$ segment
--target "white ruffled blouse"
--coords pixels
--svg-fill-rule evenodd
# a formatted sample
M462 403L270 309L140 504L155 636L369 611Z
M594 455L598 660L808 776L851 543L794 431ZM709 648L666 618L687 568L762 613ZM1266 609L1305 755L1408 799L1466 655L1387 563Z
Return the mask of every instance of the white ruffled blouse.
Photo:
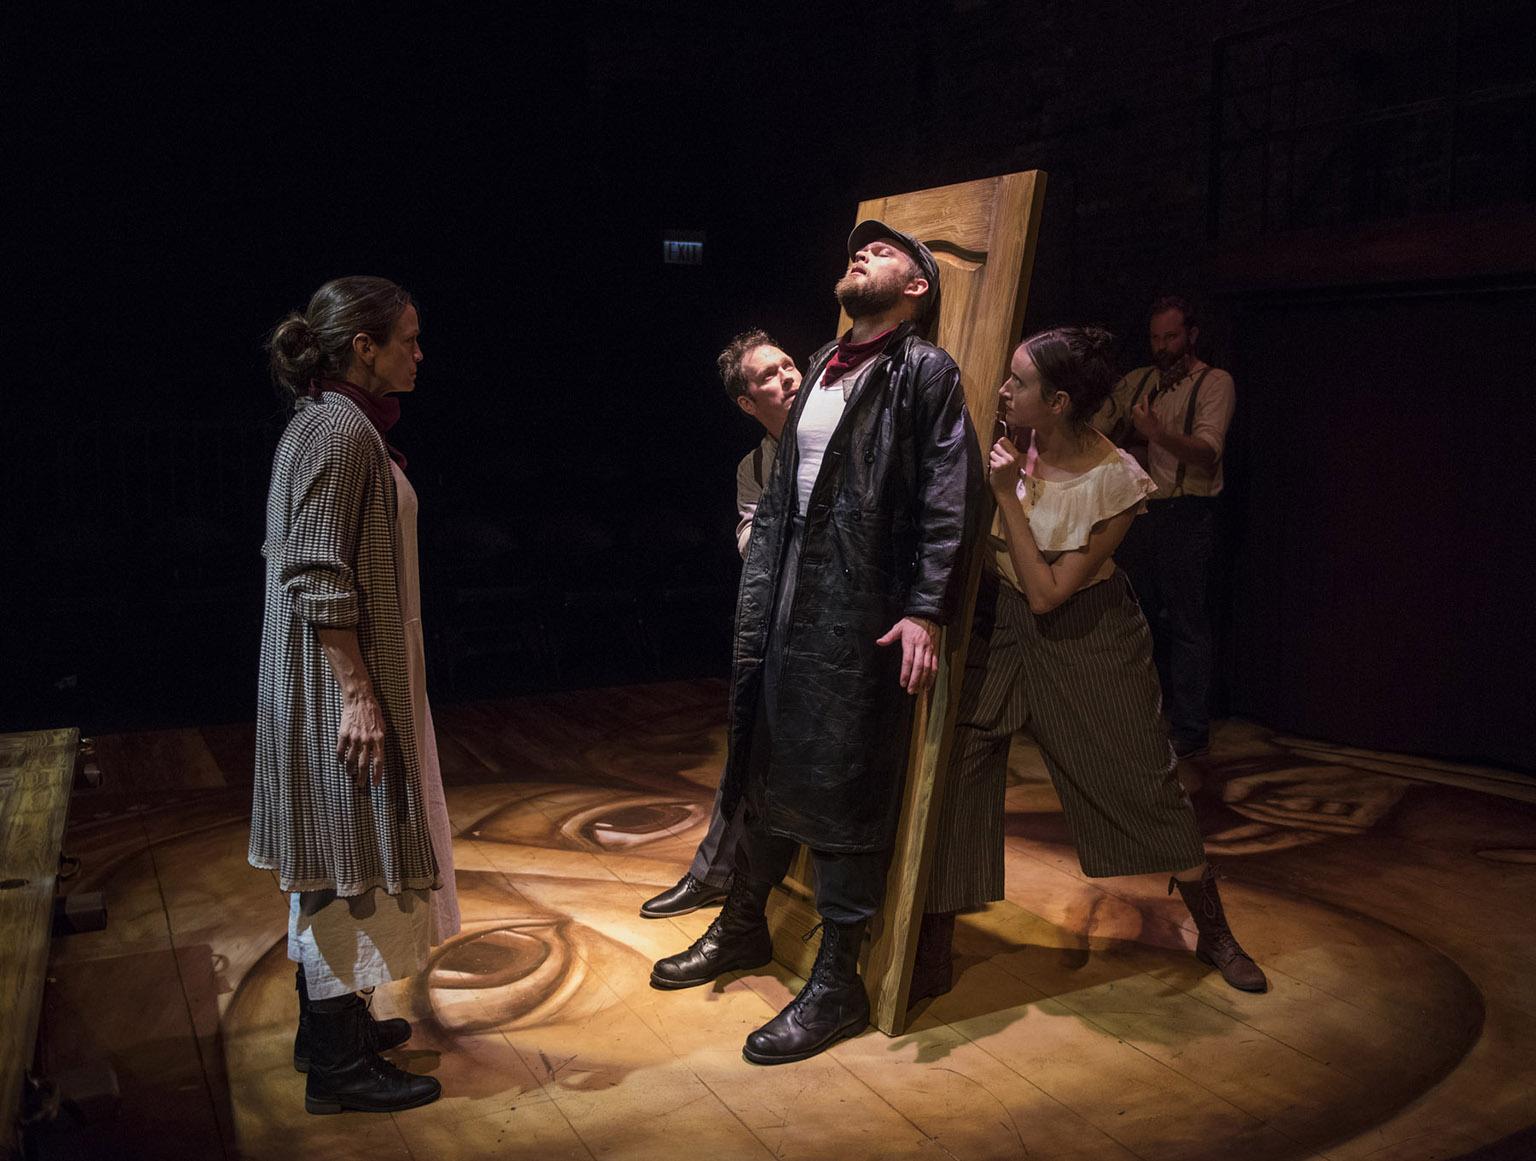
M1034 477L1036 451L1031 445L1016 493L1028 516L1032 534L1043 556L1051 563L1063 553L1086 547L1094 526L1128 510L1144 511L1146 498L1155 493L1156 485L1128 451L1110 447L1101 462L1078 476L1058 481ZM991 538L999 573L1016 587L1020 587L999 528ZM1089 584L1112 576L1113 562L1109 562Z

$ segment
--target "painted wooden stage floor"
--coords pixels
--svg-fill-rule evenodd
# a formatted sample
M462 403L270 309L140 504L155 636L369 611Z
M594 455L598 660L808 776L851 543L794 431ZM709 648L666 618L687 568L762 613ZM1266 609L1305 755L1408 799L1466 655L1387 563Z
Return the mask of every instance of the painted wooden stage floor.
M270 875L245 865L251 737L248 725L100 738L104 788L76 794L66 849L85 863L72 888L107 892L109 928L56 941L44 1028L50 1070L106 1056L117 1070L124 1100L116 1122L38 1136L40 1157L541 1159L990 1158L1246 1161L1536 1157L1536 778L1319 745L1234 721L1220 726L1212 756L1187 770L1237 934L1271 975L1269 995L1237 994L1192 958L1188 918L1156 877L1087 881L1079 870L1036 751L1020 739L1010 765L1007 908L962 918L958 984L895 1040L871 1031L809 1062L763 1070L742 1061L740 1042L793 994L798 982L778 969L677 993L648 987L649 962L688 944L714 912L669 922L638 919L639 901L678 878L703 830L723 750L724 684L708 680L440 708L438 723L466 927L418 980L378 990L377 1009L410 1016L419 1031L397 1060L442 1079L443 1100L396 1116L308 1117L289 1058L295 998L284 946L286 906Z

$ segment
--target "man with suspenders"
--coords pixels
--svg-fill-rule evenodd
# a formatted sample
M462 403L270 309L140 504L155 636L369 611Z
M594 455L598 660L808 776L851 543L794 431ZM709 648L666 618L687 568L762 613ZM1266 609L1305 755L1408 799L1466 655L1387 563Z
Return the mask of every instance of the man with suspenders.
M737 542L740 555L746 556L755 511L778 447L778 439L803 379L793 359L775 344L770 336L758 328L739 334L718 356L718 369L727 394L747 414L763 425L765 433L760 443L739 462L736 474ZM641 907L642 918L664 918L686 914L724 900L728 890L741 821L739 809L729 820L723 816L718 791L712 808L710 824L689 869L674 886L648 900Z
M1235 405L1232 375L1204 363L1195 352L1200 329L1188 302L1171 296L1157 299L1150 312L1149 336L1154 365L1127 374L1095 422L1111 440L1137 455L1158 487L1145 518L1135 521L1116 557L1131 579L1155 635L1166 715L1175 752L1181 758L1202 754L1209 745L1209 692L1214 661L1208 594L1210 569L1219 536L1218 499L1223 489L1222 452Z

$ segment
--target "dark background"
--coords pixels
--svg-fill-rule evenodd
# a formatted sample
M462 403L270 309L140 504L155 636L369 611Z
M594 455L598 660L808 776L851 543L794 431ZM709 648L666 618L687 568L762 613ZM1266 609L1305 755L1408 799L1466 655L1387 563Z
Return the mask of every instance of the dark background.
M1228 468L1232 537L1222 596L1221 710L1333 741L1534 769L1528 436L1523 426L1536 352L1536 4L1519 2L1129 4L955 0L743 6L635 1L552 11L512 5L35 5L8 18L4 91L10 209L6 246L2 728L77 724L89 731L246 719L253 713L265 476L283 415L264 372L263 335L328 276L368 272L396 278L420 298L426 362L396 435L422 500L423 576L433 695L442 700L726 672L736 570L731 473L757 433L720 392L712 357L735 331L763 324L800 360L831 335L842 242L859 199L1034 167L1051 175L1027 326L1102 320L1123 336L1126 366L1144 362L1145 306L1157 292L1182 291L1201 303L1208 358L1234 370L1240 397ZM660 241L668 228L706 232L703 267L663 266Z

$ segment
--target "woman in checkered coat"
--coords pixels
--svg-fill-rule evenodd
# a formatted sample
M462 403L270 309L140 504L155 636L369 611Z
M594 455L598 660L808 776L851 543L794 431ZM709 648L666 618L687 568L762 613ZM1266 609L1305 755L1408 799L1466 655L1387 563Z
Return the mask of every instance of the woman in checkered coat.
M374 1020L358 991L421 971L431 947L458 932L459 919L452 872L451 839L425 685L416 560L416 498L386 435L399 415L399 395L412 391L421 355L418 312L406 291L382 278L350 277L327 282L304 311L281 322L268 342L274 378L293 397L295 411L276 449L267 510L265 606L260 665L255 784L249 862L275 872L280 889L290 894L289 958L296 960L300 1015L294 1055L296 1069L307 1071L306 1106L311 1112L392 1111L428 1103L441 1094L436 1080L400 1070L377 1054L411 1036L406 1020Z

